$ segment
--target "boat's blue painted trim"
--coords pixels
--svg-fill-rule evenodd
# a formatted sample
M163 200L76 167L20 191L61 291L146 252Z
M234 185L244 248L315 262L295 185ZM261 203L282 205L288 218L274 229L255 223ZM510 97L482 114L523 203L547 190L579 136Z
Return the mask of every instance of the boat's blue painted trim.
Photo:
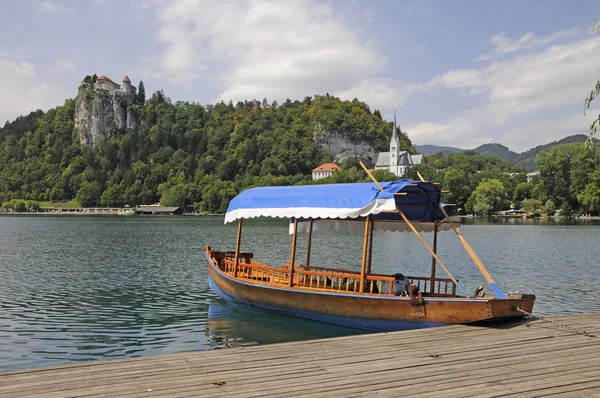
M232 277L224 273L219 269L213 266L212 262L209 256L205 252L205 256L210 266L223 277L231 281L253 287L259 286L265 289L278 290L287 292L292 291L304 294L315 294L319 295L348 297L348 294L335 293L331 292L302 290L294 290L287 288L280 288L271 286L254 284L232 278ZM405 296L376 296L377 300L409 301L410 299ZM458 299L452 299L429 297L425 300L429 302L452 302ZM462 302L480 302L485 301L482 299L473 299L469 300L464 297L457 298ZM357 298L373 299L374 297L369 295L353 294L352 297Z
M498 297L501 299L505 298L505 296L503 293L500 289L495 282L491 282L490 285Z
M371 320L372 319L355 318L305 311L288 309L275 306L254 303L229 294L219 288L209 275L209 285L214 292L221 297L231 302L243 305L250 305L261 309L323 322L331 323L366 330L380 332L395 331L425 328L443 326L448 324L442 323L414 321L415 322L407 321Z

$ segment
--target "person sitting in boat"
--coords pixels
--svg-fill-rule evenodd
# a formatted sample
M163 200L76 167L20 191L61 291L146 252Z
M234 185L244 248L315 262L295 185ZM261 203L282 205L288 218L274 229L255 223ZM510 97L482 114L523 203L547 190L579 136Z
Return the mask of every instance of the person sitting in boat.
M395 296L404 296L408 295L407 289L410 284L410 283L407 277L406 277L401 273L396 273L392 275L395 279L393 283L392 290L392 294Z

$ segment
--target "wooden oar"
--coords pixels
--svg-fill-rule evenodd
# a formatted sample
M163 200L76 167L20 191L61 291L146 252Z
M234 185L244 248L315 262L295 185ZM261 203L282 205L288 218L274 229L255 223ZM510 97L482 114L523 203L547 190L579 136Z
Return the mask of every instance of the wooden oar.
M505 298L505 296L493 279L475 252L470 245L451 220L449 216L443 207L440 202L439 207L440 209L448 221L450 225L457 235L461 243L465 249L486 280L490 285L496 294L500 298Z
M486 280L490 285L496 294L500 298L505 298L505 296L493 279L477 255L468 242L460 232L454 224L449 216L443 207L441 203L439 205L440 210L448 221L450 225L457 235L461 243L466 251L480 271ZM425 181L421 174L417 170L417 174L423 183Z

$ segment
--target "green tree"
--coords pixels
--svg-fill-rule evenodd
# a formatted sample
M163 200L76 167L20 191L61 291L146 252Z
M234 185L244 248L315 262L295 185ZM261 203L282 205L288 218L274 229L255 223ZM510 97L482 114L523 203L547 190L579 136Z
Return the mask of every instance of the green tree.
M378 170L374 170L372 173L376 180L380 182L385 182L394 181L398 179L398 177L394 174L389 171L390 170L384 170L380 169ZM370 178L369 181L371 181Z
M548 199L545 204L543 210L548 216L553 216L556 211L556 206L554 202L550 199Z
M571 218L573 215L573 210L570 204L566 201L564 201L559 210L560 216L564 218Z
M533 192L535 185L531 182L521 183L517 184L513 192L513 203L520 203L529 198L533 198Z
M452 203L456 204L458 208L464 209L467 202L472 192L472 191L469 185L469 179L466 173L462 170L453 167L445 170L443 181L443 188L449 191L447 195L444 197L444 201L448 203Z
M203 189L202 198L200 205L200 209L205 212L212 213L225 213L227 209L228 203L237 193L231 181L222 181L218 179L215 179Z
M543 202L539 200L530 198L528 199L524 199L522 202L522 209L525 213L529 214L538 215L542 212Z
M82 183L80 188L78 189L76 199L80 202L82 207L88 207L96 205L100 200L101 194L101 190L96 183L86 181Z
M555 146L548 152L541 152L536 159L536 164L540 170L539 180L541 195L540 199L544 200L551 199L556 203L560 203L567 202L571 203L575 202L575 198L571 195L571 183L572 147L564 146Z
M17 212L25 212L27 211L27 207L26 206L25 201L19 200L14 203L14 211Z
M594 87L591 91L589 95L584 99L584 115L588 111L592 103L600 94L600 79L598 79ZM596 134L598 127L600 123L600 115L591 123L589 130L589 137L588 142L591 143L592 137ZM592 31L597 31L595 32L600 33L600 19L596 21L596 22L592 28Z
M137 99L137 103L141 105L144 105L146 101L145 87L143 81L140 80L139 84L138 85Z
M490 215L494 212L498 211L502 209L507 195L503 183L499 180L494 179L488 180L486 179L479 183L472 195L473 201L473 210L476 214L485 215Z
M593 172L590 177L590 182L586 186L584 190L578 195L578 199L582 205L584 212L600 212L600 169Z
M160 202L161 206L176 207L181 207L185 210L191 209L193 203L198 201L199 197L198 192L198 187L192 183L181 183L176 185L164 188L161 195Z

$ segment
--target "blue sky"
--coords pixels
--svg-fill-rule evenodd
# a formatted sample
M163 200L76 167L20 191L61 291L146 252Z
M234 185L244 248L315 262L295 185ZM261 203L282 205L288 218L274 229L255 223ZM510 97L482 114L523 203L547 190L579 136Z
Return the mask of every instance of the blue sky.
M148 93L162 88L170 98L207 104L222 100L266 99L270 100L301 99L308 95L330 93L346 99L358 98L390 119L396 109L401 126L416 144L449 145L466 148L497 141L518 152L576 133L585 133L594 113L583 116L582 101L598 79L600 66L600 37L590 29L600 14L600 4L595 0L479 1L361 1L343 0L267 1L232 0L110 1L28 0L3 2L0 30L0 124L38 108L49 109L76 95L79 83L85 75L96 73L120 81L127 73L135 85L143 79Z

